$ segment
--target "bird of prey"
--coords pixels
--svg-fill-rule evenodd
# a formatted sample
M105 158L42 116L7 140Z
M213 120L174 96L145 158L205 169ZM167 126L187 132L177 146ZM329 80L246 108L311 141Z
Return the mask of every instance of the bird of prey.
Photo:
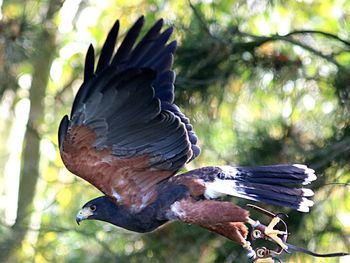
M248 211L228 201L223 201L218 198L226 195L279 206L287 207L304 212L308 212L313 203L309 198L313 195L313 190L303 187L317 178L314 171L305 165L297 164L288 164L250 167L230 166L209 166L177 174L182 167L200 154L200 149L197 144L197 137L189 120L174 103L174 88L175 74L172 67L177 41L168 42L173 31L171 27L162 31L163 20L157 21L141 39L137 40L144 23L144 17L140 17L129 30L116 50L116 42L120 25L118 19L111 29L102 48L97 65L94 60L94 49L91 44L87 52L84 73L84 80L74 100L70 116L64 116L60 124L58 135L60 153L63 161L68 170L92 184L102 192L103 196L95 198L84 205L75 218L78 223L83 220L100 220L136 232L151 232L167 222L175 220L198 225L232 240L252 252L252 248L247 240L247 229L246 224L255 226L258 222L250 218ZM279 238L280 231L273 228L278 222L278 218L265 229L265 234L286 250L286 246Z

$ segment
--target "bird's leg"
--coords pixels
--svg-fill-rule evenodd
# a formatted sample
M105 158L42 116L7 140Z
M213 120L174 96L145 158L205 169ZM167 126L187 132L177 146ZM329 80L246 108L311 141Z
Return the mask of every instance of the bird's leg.
M266 226L262 225L259 221L256 220L256 221L250 218L247 219L247 223L251 225L252 225L253 228L256 228L262 231L264 235L270 238L284 250L286 250L289 248L288 247L282 240L278 235L283 235L288 234L284 231L283 231L275 229L274 228L280 221L281 220L280 218L276 216L277 217L273 217L270 223Z
M247 254L246 254L249 259L253 261L257 258L255 250L252 248L251 243L247 240L248 234L248 230L246 226L242 223L240 222L225 222L227 223L223 223L212 225L200 225L200 226L223 236L241 245L247 252Z

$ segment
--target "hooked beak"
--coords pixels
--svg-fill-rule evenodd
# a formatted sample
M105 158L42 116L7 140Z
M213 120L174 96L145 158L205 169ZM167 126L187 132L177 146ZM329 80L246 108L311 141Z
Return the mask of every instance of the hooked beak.
M94 214L93 213L89 207L85 207L81 209L78 213L76 217L76 221L79 226L80 222L86 219L90 216Z

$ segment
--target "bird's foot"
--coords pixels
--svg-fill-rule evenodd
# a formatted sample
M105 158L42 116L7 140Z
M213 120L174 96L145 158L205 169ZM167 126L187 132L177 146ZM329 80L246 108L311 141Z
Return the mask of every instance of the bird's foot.
M288 247L282 240L278 235L287 235L286 231L283 231L275 229L273 228L282 220L277 216L275 217L274 217L265 229L264 232L265 235L271 239L277 244L284 250L287 251L288 249Z
M279 246L275 249L273 249L266 247L259 247L255 248L256 257L254 263L263 263L282 262L277 258L284 252L288 252L288 247L286 244L288 236L288 230L287 225L281 217L284 214L275 214L268 211L259 207L253 205L249 205L249 207L257 211L262 213L271 218L271 220L267 226L261 223L257 220L254 220L248 217L246 222L252 226L251 234L250 235L253 242L258 239L267 240L274 243Z

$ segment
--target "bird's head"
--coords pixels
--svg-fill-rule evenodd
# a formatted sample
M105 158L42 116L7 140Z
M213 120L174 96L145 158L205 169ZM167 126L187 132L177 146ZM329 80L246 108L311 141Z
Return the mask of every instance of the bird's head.
M101 196L90 201L85 204L78 213L76 217L76 221L79 226L80 221L87 220L98 220L108 222L112 223L110 219L112 218L111 212L115 213L118 208L118 207L109 197L105 196Z
M79 225L79 223L84 220L97 220L107 222L116 226L129 230L142 233L152 231L158 227L166 222L168 220L159 220L154 218L155 209L151 208L150 209L146 209L141 213L134 213L126 207L122 205L118 205L110 198L106 196L101 196L90 201L86 203L78 213L76 217L76 221Z

